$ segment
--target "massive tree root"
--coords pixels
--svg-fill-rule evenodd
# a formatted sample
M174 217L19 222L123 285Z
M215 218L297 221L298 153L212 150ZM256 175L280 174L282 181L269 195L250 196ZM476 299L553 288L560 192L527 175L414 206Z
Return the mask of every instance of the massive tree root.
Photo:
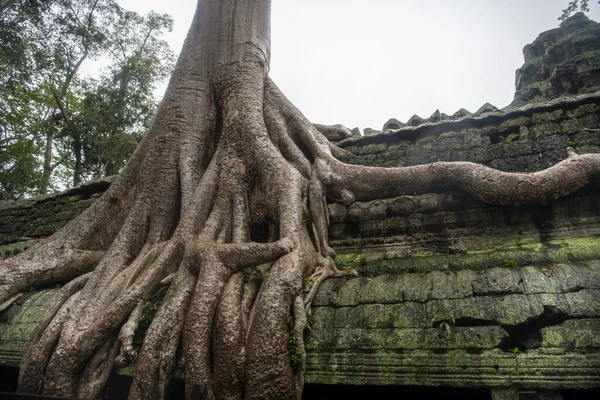
M547 170L531 174L505 173L471 163L440 163L395 169L346 165L332 156L332 146L323 134L346 136L347 129L315 127L287 100L268 77L269 41L268 34L269 2L264 0L212 1L200 1L193 25L155 122L117 182L93 206L52 237L0 265L0 305L28 287L58 282L65 283L51 301L23 356L19 386L20 392L92 399L102 390L112 368L136 362L136 371L129 399L162 399L177 361L184 365L187 398L206 387L211 398L228 399L249 398L296 399L301 397L305 360L303 334L311 301L321 281L339 273L327 238L328 220L326 199L350 204L354 201L456 188L466 191L488 202L499 204L543 203L585 186L600 169L599 155L575 155ZM132 345L145 302L160 288L169 287L148 329L139 355ZM290 342L295 346L294 358L290 353ZM309 288L302 286L309 277Z

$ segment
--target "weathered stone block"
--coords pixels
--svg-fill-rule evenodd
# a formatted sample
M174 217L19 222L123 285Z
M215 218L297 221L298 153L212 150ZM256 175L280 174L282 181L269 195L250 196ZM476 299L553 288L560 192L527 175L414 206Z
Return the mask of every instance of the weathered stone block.
M553 287L555 292L558 293L574 292L586 287L585 279L580 272L580 267L574 265L562 264L556 264L551 267L552 274L549 280Z
M583 264L578 270L578 271L582 276L585 283L585 287L592 289L596 288L600 288L600 261L596 260L592 261L589 261Z
M524 289L518 271L511 268L493 268L487 270L483 273L477 274L472 282L472 287L474 295L514 294L524 293Z
M531 124L531 118L526 116L522 116L518 117L512 118L502 121L498 127L498 131L501 135L508 131L513 132L522 126L526 127Z
M369 281L362 287L360 297L360 303L366 304L371 303L398 303L403 301L402 285L401 284L402 277L397 275L383 275L376 277Z
M547 293L554 293L554 287L547 276L543 272L540 267L527 266L518 270L522 278L522 283L524 288L524 292L528 294Z
M529 127L529 135L523 139L536 140L545 136L549 136L556 135L561 133L561 129L558 123L552 122L545 122L541 123L535 124Z
M583 320L568 320L557 326L553 326L541 329L542 343L542 347L561 348L600 348L600 319L587 319Z
M593 114L589 114L581 117L582 118L572 118L564 120L560 124L561 131L563 134L570 135L578 133L585 128L596 128L599 124L599 119L597 115Z
M463 271L453 272L448 271L446 272L434 271L429 274L432 280L432 290L431 299L458 299L471 297L473 295L472 282L475 278L476 275L474 271L470 270L461 270Z
M470 321L490 322L490 324L509 325L519 325L533 318L539 317L544 311L543 304L540 297L516 294L500 296L480 296L466 299L446 300L433 300L427 303L427 315L430 321L433 321L435 317L439 318L452 318L456 320L464 319Z
M403 298L405 301L420 302L425 302L430 299L433 285L431 276L428 274L419 274L414 273L410 274L406 274L402 275L401 287L402 287Z
M424 303L408 302L400 304L388 305L387 307L392 315L392 326L395 328L407 328L426 327L430 323L427 320L426 307Z
M358 305L360 300L360 295L362 286L367 282L362 278L356 278L347 280L343 286L339 290L333 302L334 306L349 306Z
M312 317L312 324L311 326L313 331L326 331L331 329L334 325L335 315L336 309L333 307L314 307L311 309Z
M533 113L532 118L531 117L533 125L546 123L550 122L554 122L563 118L565 114L562 109L558 109L553 111Z
M339 291L346 281L342 278L333 278L326 280L322 283L313 300L313 306L316 307L320 306L324 306L332 304Z
M388 144L386 143L382 143L378 144L370 144L357 148L356 153L358 155L367 155L378 154L383 153L386 149L387 151Z
M566 293L558 296L559 302L557 306L561 312L572 318L596 318L600 317L600 290L594 289L586 289L573 293Z
M514 388L492 388L492 400L519 400L520 398L518 389Z

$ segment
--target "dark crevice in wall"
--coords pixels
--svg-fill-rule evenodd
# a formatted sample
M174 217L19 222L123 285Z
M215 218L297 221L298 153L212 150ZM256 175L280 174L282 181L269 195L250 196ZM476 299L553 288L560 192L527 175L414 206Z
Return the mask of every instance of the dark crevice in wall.
M542 338L541 329L559 325L567 319L567 316L554 306L546 306L545 304L543 313L538 318L533 318L522 324L514 326L502 325L502 328L508 333L508 337L503 340L498 347L504 351L511 352L518 352L541 347Z
M460 318L456 318L453 327L469 327L488 326L492 326L497 325L497 322L492 320L479 319L473 318L464 317Z
M307 384L305 386L303 398L309 400L324 400L361 398L370 399L414 398L433 399L449 399L482 400L491 399L491 391L487 388L463 388L441 387L403 386L379 386L333 385L325 385Z
M563 400L595 400L600 399L600 388L596 388L589 390L567 390L561 391L561 395L563 396Z
M520 126L514 126L504 130L500 132L496 132L488 136L490 140L491 144L498 144L502 145L517 142L519 139Z

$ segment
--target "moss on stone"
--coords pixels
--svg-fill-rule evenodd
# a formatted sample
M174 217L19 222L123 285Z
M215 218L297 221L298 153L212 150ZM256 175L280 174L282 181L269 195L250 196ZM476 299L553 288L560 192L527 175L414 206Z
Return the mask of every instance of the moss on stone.
M362 254L350 253L336 255L336 262L346 268L356 268L362 276L375 276L383 274L397 274L409 272L454 271L465 269L482 270L497 267L505 267L507 260L513 260L516 267L535 265L545 266L560 263L600 259L600 237L590 236L590 237L555 239L541 243L528 239L523 240L518 237L499 246L477 250L471 250L466 253L452 254L443 254L431 252L417 252L404 255L388 252L370 252ZM367 260L362 266L359 261L361 256Z

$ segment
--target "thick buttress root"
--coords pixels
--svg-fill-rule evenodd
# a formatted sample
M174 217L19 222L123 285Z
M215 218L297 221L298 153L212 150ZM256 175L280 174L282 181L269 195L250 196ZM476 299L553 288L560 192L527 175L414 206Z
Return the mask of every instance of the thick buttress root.
M158 114L156 123L118 182L86 213L52 238L5 263L5 275L0 282L0 304L12 301L23 288L54 282L68 282L54 296L26 351L21 368L19 391L30 393L93 399L102 389L114 365L137 364L129 399L161 399L176 364L184 367L187 397L206 384L210 398L229 399L249 398L301 399L306 359L303 336L311 303L321 283L329 277L355 273L338 270L328 240L328 200L350 204L354 201L458 188L494 204L544 203L587 185L600 170L600 156L569 154L569 158L549 169L531 174L511 174L470 163L439 163L403 168L377 168L344 164L335 158L325 134L333 138L348 136L346 128L315 127L283 96L258 63L248 62L241 71L215 78L212 87L199 79L175 80L173 92L180 88L185 101L167 102ZM144 313L144 305L157 290L169 287L148 329L141 349L136 348L133 339ZM298 359L290 361L290 343L297 345ZM27 267L43 263L39 275ZM186 109L188 103L197 107Z

